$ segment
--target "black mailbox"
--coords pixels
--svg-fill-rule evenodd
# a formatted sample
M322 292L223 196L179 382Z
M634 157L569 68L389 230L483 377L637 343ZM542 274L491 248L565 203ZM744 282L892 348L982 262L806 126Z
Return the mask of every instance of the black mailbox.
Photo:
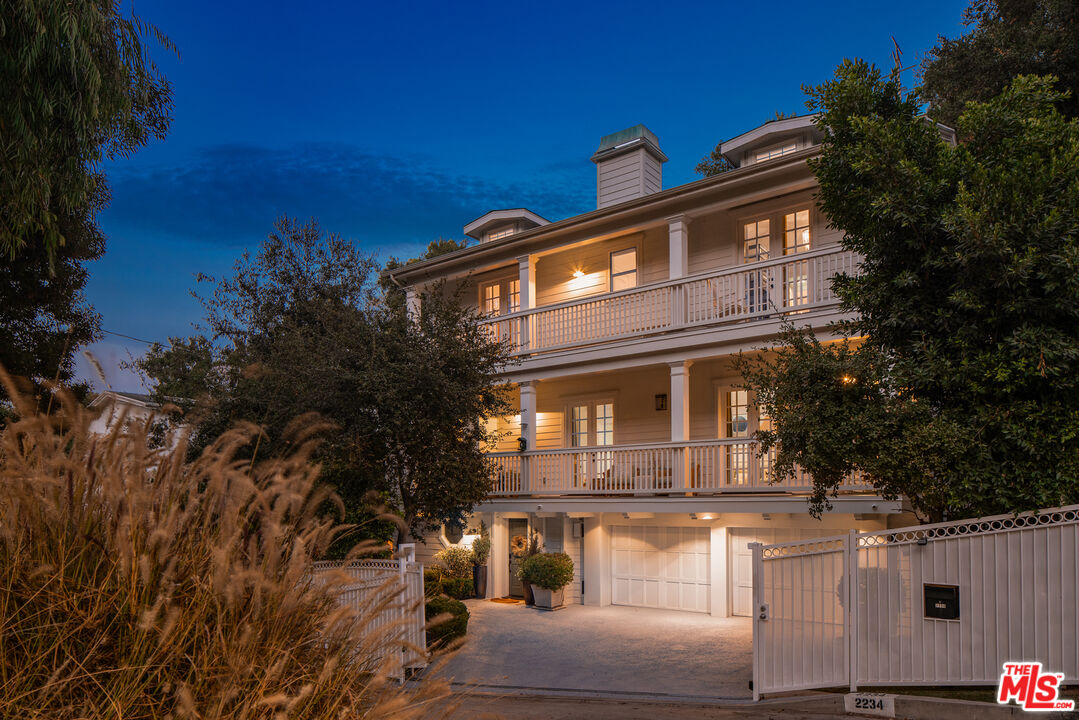
M959 601L959 586L949 585L924 584L924 614L926 618L952 620L960 617Z

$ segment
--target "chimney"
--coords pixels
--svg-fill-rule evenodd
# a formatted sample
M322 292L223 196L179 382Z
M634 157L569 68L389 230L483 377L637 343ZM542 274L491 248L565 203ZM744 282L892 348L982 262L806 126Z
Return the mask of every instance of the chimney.
M591 159L597 166L597 210L662 190L662 165L668 158L660 151L658 138L642 124L622 131L605 136L601 140L599 148Z

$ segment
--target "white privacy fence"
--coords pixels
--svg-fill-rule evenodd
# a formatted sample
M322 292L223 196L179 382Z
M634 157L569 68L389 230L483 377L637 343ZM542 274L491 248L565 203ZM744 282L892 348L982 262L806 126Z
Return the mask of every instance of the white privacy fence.
M1013 516L1008 515L765 546L754 544L754 695L831 686L942 685L996 685L1006 661L1038 661L1050 672L1064 672L1067 684L1079 679L1079 505Z
M379 669L392 678L403 679L406 670L424 668L427 664L425 630L423 565L415 562L415 545L402 543L401 548L408 556L393 560L364 559L346 562L326 561L315 563L313 569L316 574L343 573L351 580L340 587L340 601L354 609L365 621L365 642L370 640L370 645L384 654L379 659Z
M508 342L514 352L541 352L585 344L596 343L696 326L761 319L780 313L800 312L836 305L838 301L831 288L832 278L839 274L855 275L861 259L855 253L839 248L827 248L676 280L546 306L487 320L485 325L492 334Z

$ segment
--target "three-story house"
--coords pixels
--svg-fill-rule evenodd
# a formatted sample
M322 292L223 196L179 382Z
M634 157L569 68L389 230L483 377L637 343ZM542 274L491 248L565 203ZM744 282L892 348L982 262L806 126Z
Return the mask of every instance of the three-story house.
M815 177L805 162L818 153L820 136L810 116L774 120L721 144L721 151L734 167L726 173L662 190L663 153L655 135L641 125L604 137L595 155L597 209L553 223L526 209L494 210L464 226L465 234L478 241L470 247L394 271L395 280L406 288L414 308L432 282L464 283L490 330L510 342L519 363L505 369L504 380L516 389L517 413L496 423L504 439L490 452L495 467L490 498L475 510L472 527L482 518L491 529L488 595L520 595L511 549L512 539L537 531L547 550L565 550L574 560L577 575L567 591L567 602L658 607L727 616L751 614L750 542L777 542L883 528L901 508L852 479L820 521L807 514L808 476L772 484L770 456L759 457L753 434L771 421L742 383L731 361L740 353L762 352L775 340L785 317L813 327L822 339L831 339L829 324L844 317L829 282L836 273L855 273L859 259L839 244L840 237L814 204ZM437 536L429 549L470 539L451 528Z

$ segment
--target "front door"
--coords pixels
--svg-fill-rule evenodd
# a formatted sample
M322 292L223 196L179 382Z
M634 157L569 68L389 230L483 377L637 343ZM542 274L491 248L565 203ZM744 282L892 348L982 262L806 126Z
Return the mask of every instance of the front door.
M509 565L509 595L513 597L524 598L524 588L516 573L519 562L519 558L515 556L512 549L515 545L519 547L528 540L528 521L524 519L508 519L508 532L510 540L510 549L508 561ZM523 538L523 541L513 542L517 537Z

